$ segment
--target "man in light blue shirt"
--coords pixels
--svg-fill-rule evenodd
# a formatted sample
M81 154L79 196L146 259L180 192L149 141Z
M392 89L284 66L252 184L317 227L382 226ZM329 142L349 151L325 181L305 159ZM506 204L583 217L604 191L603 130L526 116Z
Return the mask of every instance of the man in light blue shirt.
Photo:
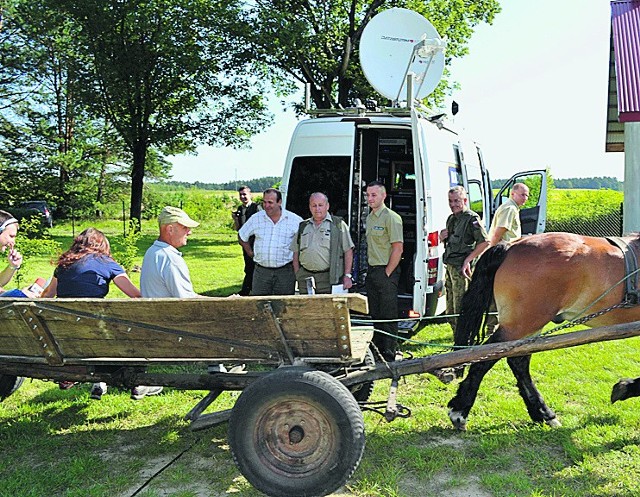
M200 224L193 220L182 210L175 207L168 206L163 209L158 217L160 236L146 252L143 261L141 272L140 285L142 297L149 298L190 298L199 296L193 289L188 268L182 257L181 253L177 249L187 244L187 238L191 233L191 229L196 227ZM146 396L159 394L164 388L160 386L137 386L132 390L131 397L135 400L140 400Z
M166 206L158 217L160 236L146 252L143 261L141 272L140 284L142 296L148 298L190 298L200 296L194 292L188 268L178 248L187 245L187 238L191 233L191 228L198 227L199 223L193 220L182 210L176 207Z

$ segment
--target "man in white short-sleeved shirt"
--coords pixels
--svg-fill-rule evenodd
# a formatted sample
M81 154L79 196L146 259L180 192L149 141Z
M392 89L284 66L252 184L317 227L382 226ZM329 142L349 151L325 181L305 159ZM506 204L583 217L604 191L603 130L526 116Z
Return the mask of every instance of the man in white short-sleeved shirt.
M238 241L248 255L254 259L255 265L254 276L251 295L289 295L295 293L295 274L293 268L293 253L290 248L291 242L296 234L302 218L294 213L282 208L282 197L280 191L272 188L263 191L263 210L253 215L240 229L238 233ZM251 236L255 236L253 248L249 242Z

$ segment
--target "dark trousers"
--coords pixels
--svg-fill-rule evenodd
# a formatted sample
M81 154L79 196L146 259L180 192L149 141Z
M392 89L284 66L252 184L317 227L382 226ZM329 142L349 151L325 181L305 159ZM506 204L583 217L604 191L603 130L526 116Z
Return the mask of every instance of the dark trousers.
M375 320L398 319L398 304L397 300L400 269L396 268L389 278L386 274L384 266L373 266L368 269L365 284L371 318ZM390 336L383 333L374 333L373 343L387 361L394 361L397 345L398 323L396 321L385 323L374 323L375 328L394 335Z
M241 290L240 289L239 295L243 296L247 296L251 294L253 278L255 263L252 257L249 257L243 250L244 262L244 272L245 274Z
M272 295L293 295L295 292L295 285L296 281L292 263L289 263L279 268L267 268L257 264L255 265L251 295L261 296Z

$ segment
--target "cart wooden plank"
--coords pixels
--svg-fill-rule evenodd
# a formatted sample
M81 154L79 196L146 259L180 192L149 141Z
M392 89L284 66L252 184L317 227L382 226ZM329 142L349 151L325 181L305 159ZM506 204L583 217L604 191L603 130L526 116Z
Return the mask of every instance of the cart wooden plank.
M352 327L349 312L367 313L367 299L359 294L338 295L173 299L0 299L0 359L5 360L25 360L53 365L112 362L131 363L240 360L271 364L295 361L350 363L362 361L372 336L371 327Z

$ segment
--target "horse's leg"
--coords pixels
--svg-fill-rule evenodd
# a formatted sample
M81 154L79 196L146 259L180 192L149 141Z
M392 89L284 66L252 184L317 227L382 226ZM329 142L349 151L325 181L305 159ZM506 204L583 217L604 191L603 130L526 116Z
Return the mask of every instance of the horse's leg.
M472 364L465 379L459 385L456 395L448 402L449 412L449 417L455 428L461 431L466 430L466 426L468 415L475 401L482 380L486 374L495 364L499 360L491 360Z
M619 400L625 400L634 397L640 397L640 377L633 379L623 379L614 385L612 390L611 397L611 403L614 403Z
M507 359L508 364L512 371L517 381L519 392L525 403L528 412L531 418L535 422L544 422L552 427L560 427L561 425L557 418L555 413L546 405L541 395L537 389L530 375L530 367L531 355L517 357L511 357Z

